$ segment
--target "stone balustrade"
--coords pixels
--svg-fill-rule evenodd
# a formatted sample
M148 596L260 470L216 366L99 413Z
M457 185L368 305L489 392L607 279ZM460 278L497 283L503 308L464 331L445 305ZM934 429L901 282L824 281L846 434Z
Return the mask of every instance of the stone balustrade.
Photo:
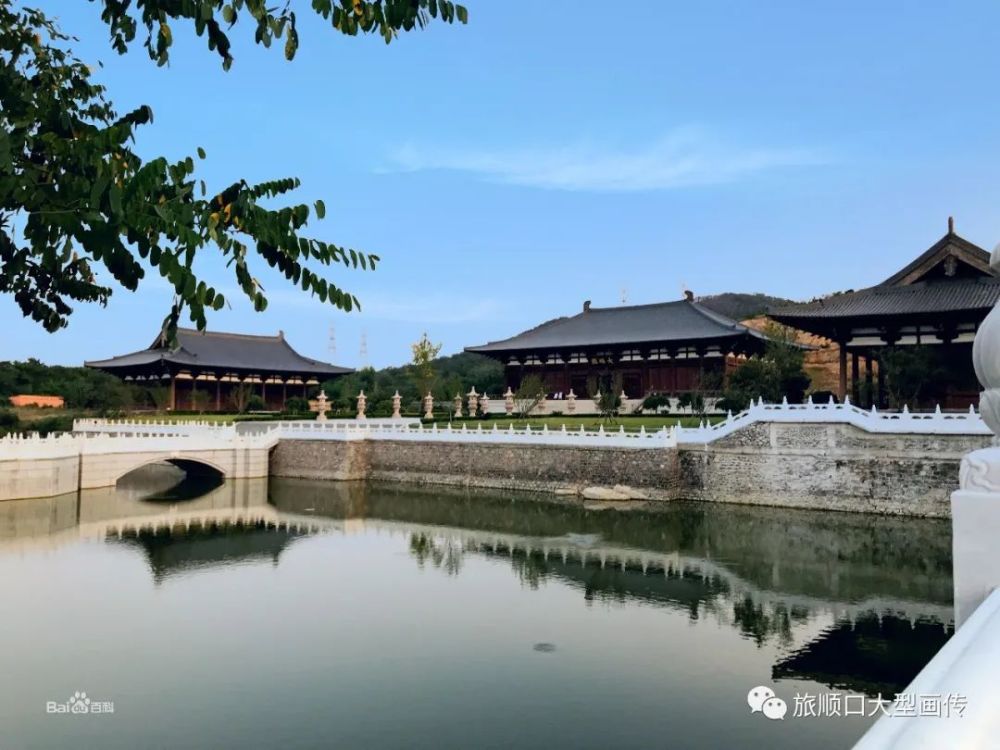
M704 423L698 427L678 429L679 443L710 443L755 423L812 423L849 424L870 433L909 434L988 435L992 432L972 406L968 412L946 413L937 408L931 412L910 412L906 407L900 412L890 411L866 410L853 406L848 399L843 403L813 403L811 399L804 404L765 404L761 399L746 410L735 415L730 413L725 420L711 425Z
M471 427L465 422L461 426L445 425L374 424L357 421L330 421L323 423L311 421L268 422L269 434L284 440L314 440L318 439L341 440L387 440L435 442L452 442L592 446L647 448L671 448L677 445L674 427L647 432L643 427L637 432L627 432L621 425L618 429L606 430L602 426L595 430L576 429L565 427L552 429L548 427L515 429L512 424L504 428L495 425L485 428L481 423Z

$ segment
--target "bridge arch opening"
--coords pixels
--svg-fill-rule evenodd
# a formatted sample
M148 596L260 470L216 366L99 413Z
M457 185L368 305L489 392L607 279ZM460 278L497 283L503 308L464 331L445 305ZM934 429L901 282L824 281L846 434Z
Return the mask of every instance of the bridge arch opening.
M202 496L224 483L226 475L220 468L209 463L190 459L174 458L165 458L144 462L130 469L120 476L116 482L116 489L129 493L135 500L152 501L177 502Z

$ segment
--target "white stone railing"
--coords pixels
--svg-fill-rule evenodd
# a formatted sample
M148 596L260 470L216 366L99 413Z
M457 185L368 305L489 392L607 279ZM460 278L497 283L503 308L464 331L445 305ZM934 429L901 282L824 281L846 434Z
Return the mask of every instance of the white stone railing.
M235 424L212 422L200 420L164 420L147 421L127 419L113 419L82 418L73 420L73 432L77 434L89 434L108 433L122 435L199 435L228 437L236 434Z
M565 427L552 429L548 427L515 429L512 424L503 429L494 424L491 428L485 428L480 424L470 428L466 422L459 427L431 425L381 424L369 424L363 421L338 422L334 421L290 421L268 423L268 434L284 439L373 440L510 444L565 445L595 447L667 448L676 446L675 428L665 428L655 431L647 431L643 427L637 432L626 432L622 426L617 430L605 430L603 426L596 430L575 429Z
M843 404L834 403L816 404L810 400L803 404L766 404L761 400L753 404L746 410L715 424L704 424L691 428L678 428L678 443L683 444L702 444L714 441L755 423L826 423L849 424L868 432L894 434L927 434L990 435L991 431L972 406L968 412L952 413L942 412L939 407L932 412L910 412L906 407L900 412L859 409L846 400Z
M386 440L413 440L500 443L597 445L641 447L708 444L756 423L812 423L849 424L871 433L915 434L989 435L991 431L974 408L962 413L926 412L862 410L848 403L814 403L810 400L803 404L768 404L758 401L742 412L715 424L703 423L696 427L673 427L657 430L625 431L624 427L592 430L570 426L516 429L511 425L503 427L464 423L460 426L421 425L417 420L296 420L241 423L245 429L239 431L235 425L193 421L142 422L130 420L81 419L74 422L74 432L93 435L106 434L121 436L198 436L211 441L228 440L238 435L268 435L285 439Z
M227 449L260 449L272 446L278 438L276 434L270 432L248 435L239 435L231 430L227 432L219 430L204 432L193 431L186 433L133 432L110 434L94 431L89 434L63 434L41 437L37 434L0 436L0 461L9 460L60 458L75 455L93 455L119 453L184 452Z
M996 747L996 741L1000 736L1000 713L996 709L996 676L1000 670L1000 646L997 635L1000 631L1000 591L995 590L972 614L902 693L914 700L919 710L921 696L930 696L947 710L942 712L915 713L909 699L904 709L899 699L868 731L855 746L854 750L901 750L951 748L977 748Z
M0 437L0 460L50 459L63 458L80 454L81 436L65 434L41 437L36 433L25 435L17 434Z

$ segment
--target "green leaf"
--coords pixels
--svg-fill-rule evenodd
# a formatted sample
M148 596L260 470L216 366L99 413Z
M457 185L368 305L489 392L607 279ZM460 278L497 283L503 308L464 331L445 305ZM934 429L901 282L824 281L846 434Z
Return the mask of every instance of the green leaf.
M108 194L110 207L113 214L117 216L122 213L121 190L117 185L111 184Z
M324 202L321 200L317 200L315 203L315 207L316 215L318 219L324 219L326 211Z
M204 159L206 158L206 153L205 151L201 146L197 147L197 153L199 157L199 158Z

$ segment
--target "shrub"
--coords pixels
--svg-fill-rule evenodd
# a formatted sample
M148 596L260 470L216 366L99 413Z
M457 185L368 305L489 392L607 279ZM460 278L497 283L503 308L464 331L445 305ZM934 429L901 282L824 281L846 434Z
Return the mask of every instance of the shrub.
M640 407L644 410L647 410L655 412L659 409L664 407L669 408L670 404L670 398L667 394L657 393L646 396Z
M306 398L295 396L288 398L285 403L285 412L293 414L304 414L310 412L309 402Z
M69 416L51 416L30 422L22 424L22 431L40 432L43 436L54 432L71 432L73 428L73 417Z
M0 435L2 435L18 431L19 423L19 418L16 412L8 409L0 409Z
M267 405L263 398L256 394L252 394L247 400L247 409L251 411L262 411L267 409Z

